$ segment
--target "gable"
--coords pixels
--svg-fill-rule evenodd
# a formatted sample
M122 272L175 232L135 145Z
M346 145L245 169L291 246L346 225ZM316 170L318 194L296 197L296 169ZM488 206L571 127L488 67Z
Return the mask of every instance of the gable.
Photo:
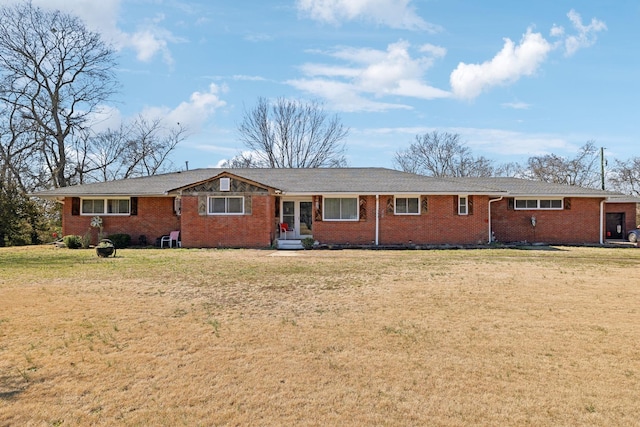
M266 195L270 193L269 187L259 185L229 174L230 175L221 175L209 180L204 181L181 189L181 193L184 195L223 195L232 193L253 194L259 194ZM228 179L228 190L222 188L221 181Z

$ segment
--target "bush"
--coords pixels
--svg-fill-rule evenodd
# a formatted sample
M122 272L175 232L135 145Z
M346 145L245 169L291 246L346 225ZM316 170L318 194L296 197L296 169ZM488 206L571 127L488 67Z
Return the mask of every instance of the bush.
M68 235L63 237L63 241L66 247L70 249L77 249L82 247L82 237L78 235Z
M118 234L114 234L107 236L108 239L112 241L115 247L115 248L120 249L125 248L130 246L131 242L131 237L129 234L119 233Z
M315 242L313 238L309 237L302 239L301 243L302 243L304 249L308 250L313 249Z

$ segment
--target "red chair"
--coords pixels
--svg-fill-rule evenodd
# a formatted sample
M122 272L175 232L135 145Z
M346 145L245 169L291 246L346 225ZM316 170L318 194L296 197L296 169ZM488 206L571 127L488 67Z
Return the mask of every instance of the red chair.
M290 227L289 226L287 223L280 223L280 235L282 236L283 232L285 241L287 238L287 233L290 232L294 232L294 229Z

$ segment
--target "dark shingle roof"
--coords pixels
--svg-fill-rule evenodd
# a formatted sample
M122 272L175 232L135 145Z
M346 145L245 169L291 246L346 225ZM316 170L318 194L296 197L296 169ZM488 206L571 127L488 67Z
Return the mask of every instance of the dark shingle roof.
M512 178L438 178L422 176L384 168L331 168L309 169L251 169L198 169L154 176L72 186L39 192L33 195L40 197L49 198L71 196L85 197L98 196L154 196L174 194L180 189L215 177L226 172L280 191L285 194L412 194L481 194L493 196L556 196L591 197L612 197L620 194L578 187Z
M453 178L453 180L460 182L471 181L477 185L484 186L488 188L499 189L508 193L510 197L527 196L552 196L575 197L610 197L620 194L601 190L563 184L548 183L546 182L514 178L504 177L493 177L489 178Z

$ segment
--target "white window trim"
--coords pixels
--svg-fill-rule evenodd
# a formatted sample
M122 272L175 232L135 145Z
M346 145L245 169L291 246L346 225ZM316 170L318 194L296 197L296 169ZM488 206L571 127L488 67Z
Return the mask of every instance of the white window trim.
M547 198L534 198L520 197L518 198L514 198L514 210L564 210L564 198L555 197ZM529 207L521 208L517 207L517 200L535 200L537 203L537 207L533 208ZM542 200L555 201L560 201L560 207L554 207L544 208L540 207L540 203Z
M245 201L243 196L209 196L207 199L207 215L224 216L236 216L245 214ZM211 206L211 199L221 199L219 198L226 199L242 199L242 212L225 212L221 213L217 212L211 212L210 208ZM225 199L225 211L229 208L226 200Z
M323 221L334 222L355 222L359 221L359 215L360 211L359 198L358 196L328 196L323 198ZM326 215L326 199L356 199L356 219L342 219L326 218L325 213Z
M98 215L103 216L131 216L131 197L109 197L105 198L99 197L86 197L80 199L80 216L94 216ZM129 203L129 212L125 213L107 213L108 201L111 200L127 200ZM102 200L104 208L103 212L99 213L98 212L86 213L83 211L84 201L87 200Z
M458 198L458 215L463 216L465 216L469 214L469 199L468 195L459 195ZM465 213L464 211L463 213L461 209L463 205L461 202L463 198L465 201L464 205L465 209Z
M421 213L421 200L420 196L414 195L409 195L405 196L394 196L394 215L407 216L413 216L420 215ZM401 212L397 212L397 199L417 199L417 203L418 211L416 212L407 212L403 213Z

